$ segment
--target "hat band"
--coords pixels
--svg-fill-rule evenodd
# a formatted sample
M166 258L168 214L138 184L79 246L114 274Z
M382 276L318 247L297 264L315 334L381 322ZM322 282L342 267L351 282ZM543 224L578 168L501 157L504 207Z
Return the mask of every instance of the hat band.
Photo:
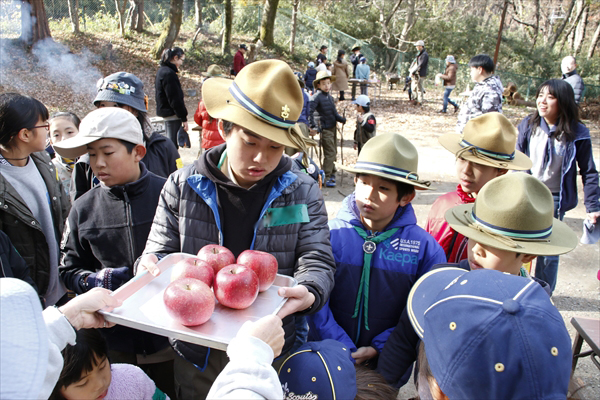
M247 96L240 89L234 81L230 86L229 91L237 102L247 111L266 122L277 127L284 129L288 129L294 126L297 121L280 118L270 113L259 106L255 103ZM282 108L288 109L284 111L289 114L289 109L286 104Z
M355 166L355 169L362 169L377 172L383 173L391 175L413 181L419 181L418 173L411 172L403 169L392 167L391 166L372 162L358 161Z
M459 143L461 147L465 148L476 149L480 153L488 157L499 160L504 161L512 161L515 157L515 152L510 154L498 152L487 150L470 143L463 139L463 140Z
M105 90L109 90L125 95L133 95L136 91L135 87L123 82L108 82L104 81L98 88L98 92Z
M474 211L472 211L471 216L476 224L479 225L492 232L500 235L507 236L514 239L521 240L532 240L545 239L549 237L552 233L552 225L548 228L541 230L532 231L530 230L515 230L501 227L493 225L482 220L477 217Z

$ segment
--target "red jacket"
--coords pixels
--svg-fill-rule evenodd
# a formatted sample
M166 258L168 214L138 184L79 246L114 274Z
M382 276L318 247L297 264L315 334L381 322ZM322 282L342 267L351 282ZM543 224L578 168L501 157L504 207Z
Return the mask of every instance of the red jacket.
M198 103L198 107L194 115L194 120L198 125L202 127L202 136L201 147L204 149L208 149L224 143L224 140L221 136L218 130L218 119L210 117L202 100Z
M473 203L476 199L463 191L459 183L456 191L444 194L435 201L430 210L426 223L425 230L432 235L443 248L449 263L457 263L467 258L467 238L453 230L444 218L446 211L457 205Z
M234 75L237 75L241 69L245 66L245 61L243 53L239 50L238 50L235 55L234 57L233 64Z

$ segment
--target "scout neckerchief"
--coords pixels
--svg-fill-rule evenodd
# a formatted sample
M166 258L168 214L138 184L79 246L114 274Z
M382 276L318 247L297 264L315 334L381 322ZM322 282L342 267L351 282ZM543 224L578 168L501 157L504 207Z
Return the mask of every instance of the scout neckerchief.
M384 242L397 232L399 228L393 228L379 235L367 235L367 232L358 226L353 226L356 231L359 235L365 241L363 245L364 257L362 273L355 305L355 309L352 318L358 318L360 307L364 297L364 319L365 329L369 331L368 320L369 283L370 281L370 272L372 257L378 244Z

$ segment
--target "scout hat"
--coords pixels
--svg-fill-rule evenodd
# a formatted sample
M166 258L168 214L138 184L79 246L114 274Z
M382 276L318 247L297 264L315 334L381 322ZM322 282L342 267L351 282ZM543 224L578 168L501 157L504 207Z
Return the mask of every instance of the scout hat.
M211 117L226 120L251 131L256 134L283 145L301 149L306 147L309 142L304 139L296 124L303 108L304 100L297 78L287 63L279 60L264 60L252 63L241 70L234 80L216 77L208 80L202 85L202 97L208 113Z
M278 372L284 395L284 399L317 399L321 400L334 399L354 399L357 392L355 368L350 357L350 352L343 343L331 339L327 339L319 342L307 342L285 360L281 366Z
M356 163L353 167L349 167L338 164L338 167L352 173L360 173L374 175L384 178L409 184L415 186L415 189L429 189L430 182L420 180L417 173L418 159L418 155L417 150L409 140L399 134L393 133L386 133L374 137L365 143L359 155Z
M330 80L331 78L331 82L335 82L336 80L336 76L334 75L329 75L327 71L318 71L316 77L313 82L313 85L316 84L320 83L321 80L329 78Z
M361 48L360 44L356 43L352 48L352 50L350 51L354 52L356 50L361 50Z
M490 112L469 120L465 126L462 135L456 134L446 134L438 138L440 144L459 158L479 164L505 169L520 170L527 170L531 168L532 164L531 160L522 152L515 150L518 132L509 120L503 114L496 112Z
M424 48L425 44L423 40L417 40L419 41L415 42L414 46L416 47L417 46L423 46Z
M223 73L221 67L215 64L213 64L208 67L206 72L202 72L201 74L202 76L211 77L219 77L223 76Z
M434 377L444 394L451 399L565 399L569 384L572 360L570 337L560 313L554 306L545 290L534 280L493 270L477 270L468 272L463 269L446 267L432 270L420 278L411 289L406 306L413 327L424 343L427 360Z
M445 219L455 231L477 242L496 248L513 252L535 255L557 255L567 253L577 246L577 236L565 223L553 217L554 213L554 204L552 194L545 184L529 174L521 173L511 173L493 179L483 186L474 203L461 205L449 209L445 214Z
M144 86L141 80L136 76L130 73L124 72L117 72L99 80L96 85L98 93L92 104L96 106L102 101L113 102L126 105L145 113L147 112L147 98L144 92Z
M139 122L133 114L123 109L115 107L103 107L89 113L81 122L78 134L73 137L55 144L53 146L58 154L65 158L74 159L86 153L88 144L100 139L111 138L123 140L135 144L144 144L142 130Z

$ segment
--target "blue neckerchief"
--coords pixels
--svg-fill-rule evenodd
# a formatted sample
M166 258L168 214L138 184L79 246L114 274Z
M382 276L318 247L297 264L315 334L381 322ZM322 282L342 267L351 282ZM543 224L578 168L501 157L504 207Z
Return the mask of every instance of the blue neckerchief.
M542 165L542 170L546 170L548 166L552 164L555 154L555 150L553 144L553 137L556 138L554 135L556 131L559 120L551 129L548 125L544 118L540 118L540 127L543 132L547 134L547 139L545 148L544 153L544 159Z

